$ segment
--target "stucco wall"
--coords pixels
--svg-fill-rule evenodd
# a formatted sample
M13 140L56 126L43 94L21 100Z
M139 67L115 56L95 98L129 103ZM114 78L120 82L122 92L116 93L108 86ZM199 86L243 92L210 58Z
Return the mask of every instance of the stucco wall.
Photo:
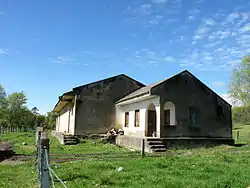
M68 104L68 105L63 108L63 109L59 114L57 118L56 130L60 132L65 132L69 134L74 134L75 124L75 105L74 105L71 103ZM73 114L72 112L73 110Z
M135 81L125 76L119 76L114 78L105 80L80 88L76 91L80 94L78 94L78 98L76 102L76 120L75 133L76 135L98 133L105 133L112 128L116 126L116 115L115 102L126 95L134 91L142 86L142 85Z
M122 129L124 130L124 134L127 135L131 135L139 137L141 137L145 136L145 130L147 126L147 110L151 103L154 104L156 112L156 122L157 136L160 136L160 106L159 101L160 103L160 98L156 96L156 97L127 104L116 106L117 110L117 122L122 125ZM139 127L134 127L135 110L139 110L138 109L140 110L140 120ZM129 112L129 123L128 127L125 127L125 112Z
M176 77L160 85L151 91L153 95L160 95L161 110L161 129L162 137L182 136L205 137L217 137L232 138L231 106L226 103L226 102L216 95L210 90L205 87L187 73L184 72L183 74ZM176 112L176 126L164 126L164 109L163 107L166 101L170 101L174 103ZM190 124L189 117L189 107L193 106L198 108L200 112L199 118L199 122L196 126ZM224 116L223 120L218 120L217 115L217 108L219 104L222 107Z

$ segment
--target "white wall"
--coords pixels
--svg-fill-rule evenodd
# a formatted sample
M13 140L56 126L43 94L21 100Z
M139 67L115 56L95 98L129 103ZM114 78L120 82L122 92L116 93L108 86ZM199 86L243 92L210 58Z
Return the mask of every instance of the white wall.
M76 105L72 106L72 104L70 104L64 108L60 113L61 114L57 117L56 126L56 130L60 132L66 132L68 134L74 134L75 128L75 111ZM73 110L73 114L72 112Z
M69 116L69 112L70 111L66 110L60 114L59 119L59 130L57 131L62 132L66 132L64 131L68 132L68 126Z
M75 106L76 102L76 97L75 95L74 104L75 105L71 106L70 115L70 119L69 132L70 134L74 134L75 130L75 119L76 105Z
M157 135L159 138L160 134L160 102L159 97L156 96L156 97L139 101L135 101L135 102L129 104L117 105L116 108L116 119L117 123L121 124L125 135L132 135L140 137L144 137L145 135L145 129L147 122L147 117L146 119L148 105L149 106L152 102L155 106L156 112L156 117ZM139 127L134 127L135 110L139 110L138 109L140 110L140 122ZM124 127L125 121L125 112L129 112L129 125L128 127Z

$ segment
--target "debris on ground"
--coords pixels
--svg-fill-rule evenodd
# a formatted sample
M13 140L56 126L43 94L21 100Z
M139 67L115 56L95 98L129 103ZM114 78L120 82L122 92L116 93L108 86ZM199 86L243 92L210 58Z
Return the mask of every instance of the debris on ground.
M125 171L124 170L124 168L122 167L120 167L116 170L119 172Z

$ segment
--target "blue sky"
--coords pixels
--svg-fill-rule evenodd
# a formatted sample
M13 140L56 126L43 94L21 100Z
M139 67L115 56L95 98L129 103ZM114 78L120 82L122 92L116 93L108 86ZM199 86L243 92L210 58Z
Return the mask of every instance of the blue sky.
M47 0L41 1L25 0L21 1L5 0L0 0L0 82L5 88L8 93L16 91L24 91L28 98L28 107L37 106L43 114L51 110L57 102L58 96L76 86L122 73L126 74L146 84L152 83L166 78L183 70L188 69L205 83L219 94L228 99L227 90L232 68L236 65L243 56L250 53L250 0L244 0L137 0L102 0L79 0L71 1Z

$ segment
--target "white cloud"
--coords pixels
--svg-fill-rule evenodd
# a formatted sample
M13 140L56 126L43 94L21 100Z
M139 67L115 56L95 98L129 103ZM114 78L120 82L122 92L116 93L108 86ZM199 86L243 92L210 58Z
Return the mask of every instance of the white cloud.
M198 28L198 29L196 33L199 34L207 34L210 30L210 28L206 27L202 27Z
M207 19L205 19L204 22L205 25L209 25L212 26L216 24L217 23L213 20L215 19L209 18Z
M248 24L243 27L239 29L239 32L242 33L250 32L250 24Z
M227 16L226 21L228 23L234 23L240 16L240 14L238 13L231 13Z
M75 62L73 59L68 56L58 56L55 58L51 59L51 62L57 64L71 64Z
M9 50L8 49L0 48L0 55L8 55L9 53L8 52Z
M175 58L171 56L167 56L165 59L166 61L173 62L176 60Z
M230 104L232 105L232 99L228 93L224 93L224 94L219 95L226 101Z
M231 97L229 93L224 93L219 95L226 101L233 106L240 106L243 104L241 102L236 100L236 101Z
M188 11L188 20L195 20L199 14L200 12L200 10L196 9L192 9Z
M166 3L168 1L166 0L152 0L152 2L157 3Z
M216 81L211 84L216 87L221 87L226 85L226 83L222 81Z

